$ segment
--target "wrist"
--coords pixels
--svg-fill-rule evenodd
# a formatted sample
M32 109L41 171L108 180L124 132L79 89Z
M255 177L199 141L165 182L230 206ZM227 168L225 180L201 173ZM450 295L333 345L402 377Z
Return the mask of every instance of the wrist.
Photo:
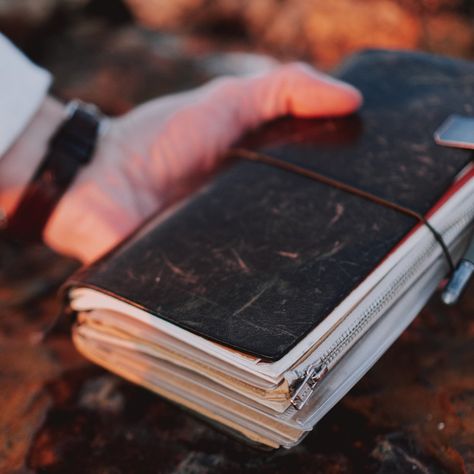
M7 217L12 215L24 190L28 184L39 165L47 150L49 141L52 136L65 117L65 108L59 101L47 96L38 110L22 133L6 153L0 160L0 205Z
M115 211L116 204L129 198L122 173L119 164L123 162L123 152L116 128L114 119L107 119L107 126L104 133L99 134L93 158L90 164L83 168L55 208L46 225L43 236L44 243L57 252L61 254L76 258L85 263L89 263L104 253L114 244L118 241L118 229L128 220L124 218L124 213Z

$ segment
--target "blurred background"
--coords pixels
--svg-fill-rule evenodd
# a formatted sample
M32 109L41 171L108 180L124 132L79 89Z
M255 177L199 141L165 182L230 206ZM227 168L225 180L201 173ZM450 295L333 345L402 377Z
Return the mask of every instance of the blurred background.
M472 57L474 50L474 2L469 0L168 0L0 0L0 29L37 61L52 70L56 78L56 90L65 96L79 96L98 103L110 113L122 112L134 104L157 94L194 85L216 74L251 67L250 58L228 53L244 51L271 55L283 60L298 58L308 61L323 69L331 69L345 56L361 48L392 48L415 49L466 58Z

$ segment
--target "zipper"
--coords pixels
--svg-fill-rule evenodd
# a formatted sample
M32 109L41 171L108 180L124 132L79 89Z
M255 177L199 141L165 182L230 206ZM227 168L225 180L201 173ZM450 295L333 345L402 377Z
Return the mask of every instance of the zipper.
M439 244L431 241L430 245L421 250L417 259L405 270L400 272L387 291L377 298L361 315L357 320L336 339L323 354L317 357L314 362L310 356L304 363L304 368L298 366L287 374L289 380L293 380L290 386L290 401L295 410L299 410L305 406L319 383L336 363L342 357L358 338L370 328L371 324L381 312L401 294L418 273L419 269L432 254ZM458 218L445 225L441 234L449 236L453 233L459 233L467 227L474 217L474 206L471 206Z
M292 389L290 401L295 408L299 410L305 405L319 382L325 376L329 369L328 365L323 365L323 362L315 364L311 364L306 370L304 374Z

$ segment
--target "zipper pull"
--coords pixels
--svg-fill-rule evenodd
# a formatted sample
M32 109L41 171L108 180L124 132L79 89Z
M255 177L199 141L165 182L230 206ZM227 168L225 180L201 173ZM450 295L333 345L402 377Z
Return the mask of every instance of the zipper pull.
M292 395L290 399L291 404L298 410L299 410L306 404L318 383L328 371L328 367L318 363L309 366L302 377L300 378L292 389Z

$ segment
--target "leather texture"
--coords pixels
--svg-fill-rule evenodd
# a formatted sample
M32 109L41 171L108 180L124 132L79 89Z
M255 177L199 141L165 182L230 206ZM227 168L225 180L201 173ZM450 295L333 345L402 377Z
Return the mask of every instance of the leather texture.
M254 162L235 161L181 208L161 223L159 215L98 263L81 271L70 280L68 286L89 286L116 296L199 335L266 360L278 360L322 321L381 261L417 223L415 219L357 197L297 175ZM336 74L361 89L366 100L358 116L328 120L299 120L288 118L269 124L248 137L241 145L305 166L423 213L427 212L444 193L456 175L472 158L465 150L443 148L433 143L433 132L450 113L471 114L474 83L474 64L415 53L368 51L352 57Z

